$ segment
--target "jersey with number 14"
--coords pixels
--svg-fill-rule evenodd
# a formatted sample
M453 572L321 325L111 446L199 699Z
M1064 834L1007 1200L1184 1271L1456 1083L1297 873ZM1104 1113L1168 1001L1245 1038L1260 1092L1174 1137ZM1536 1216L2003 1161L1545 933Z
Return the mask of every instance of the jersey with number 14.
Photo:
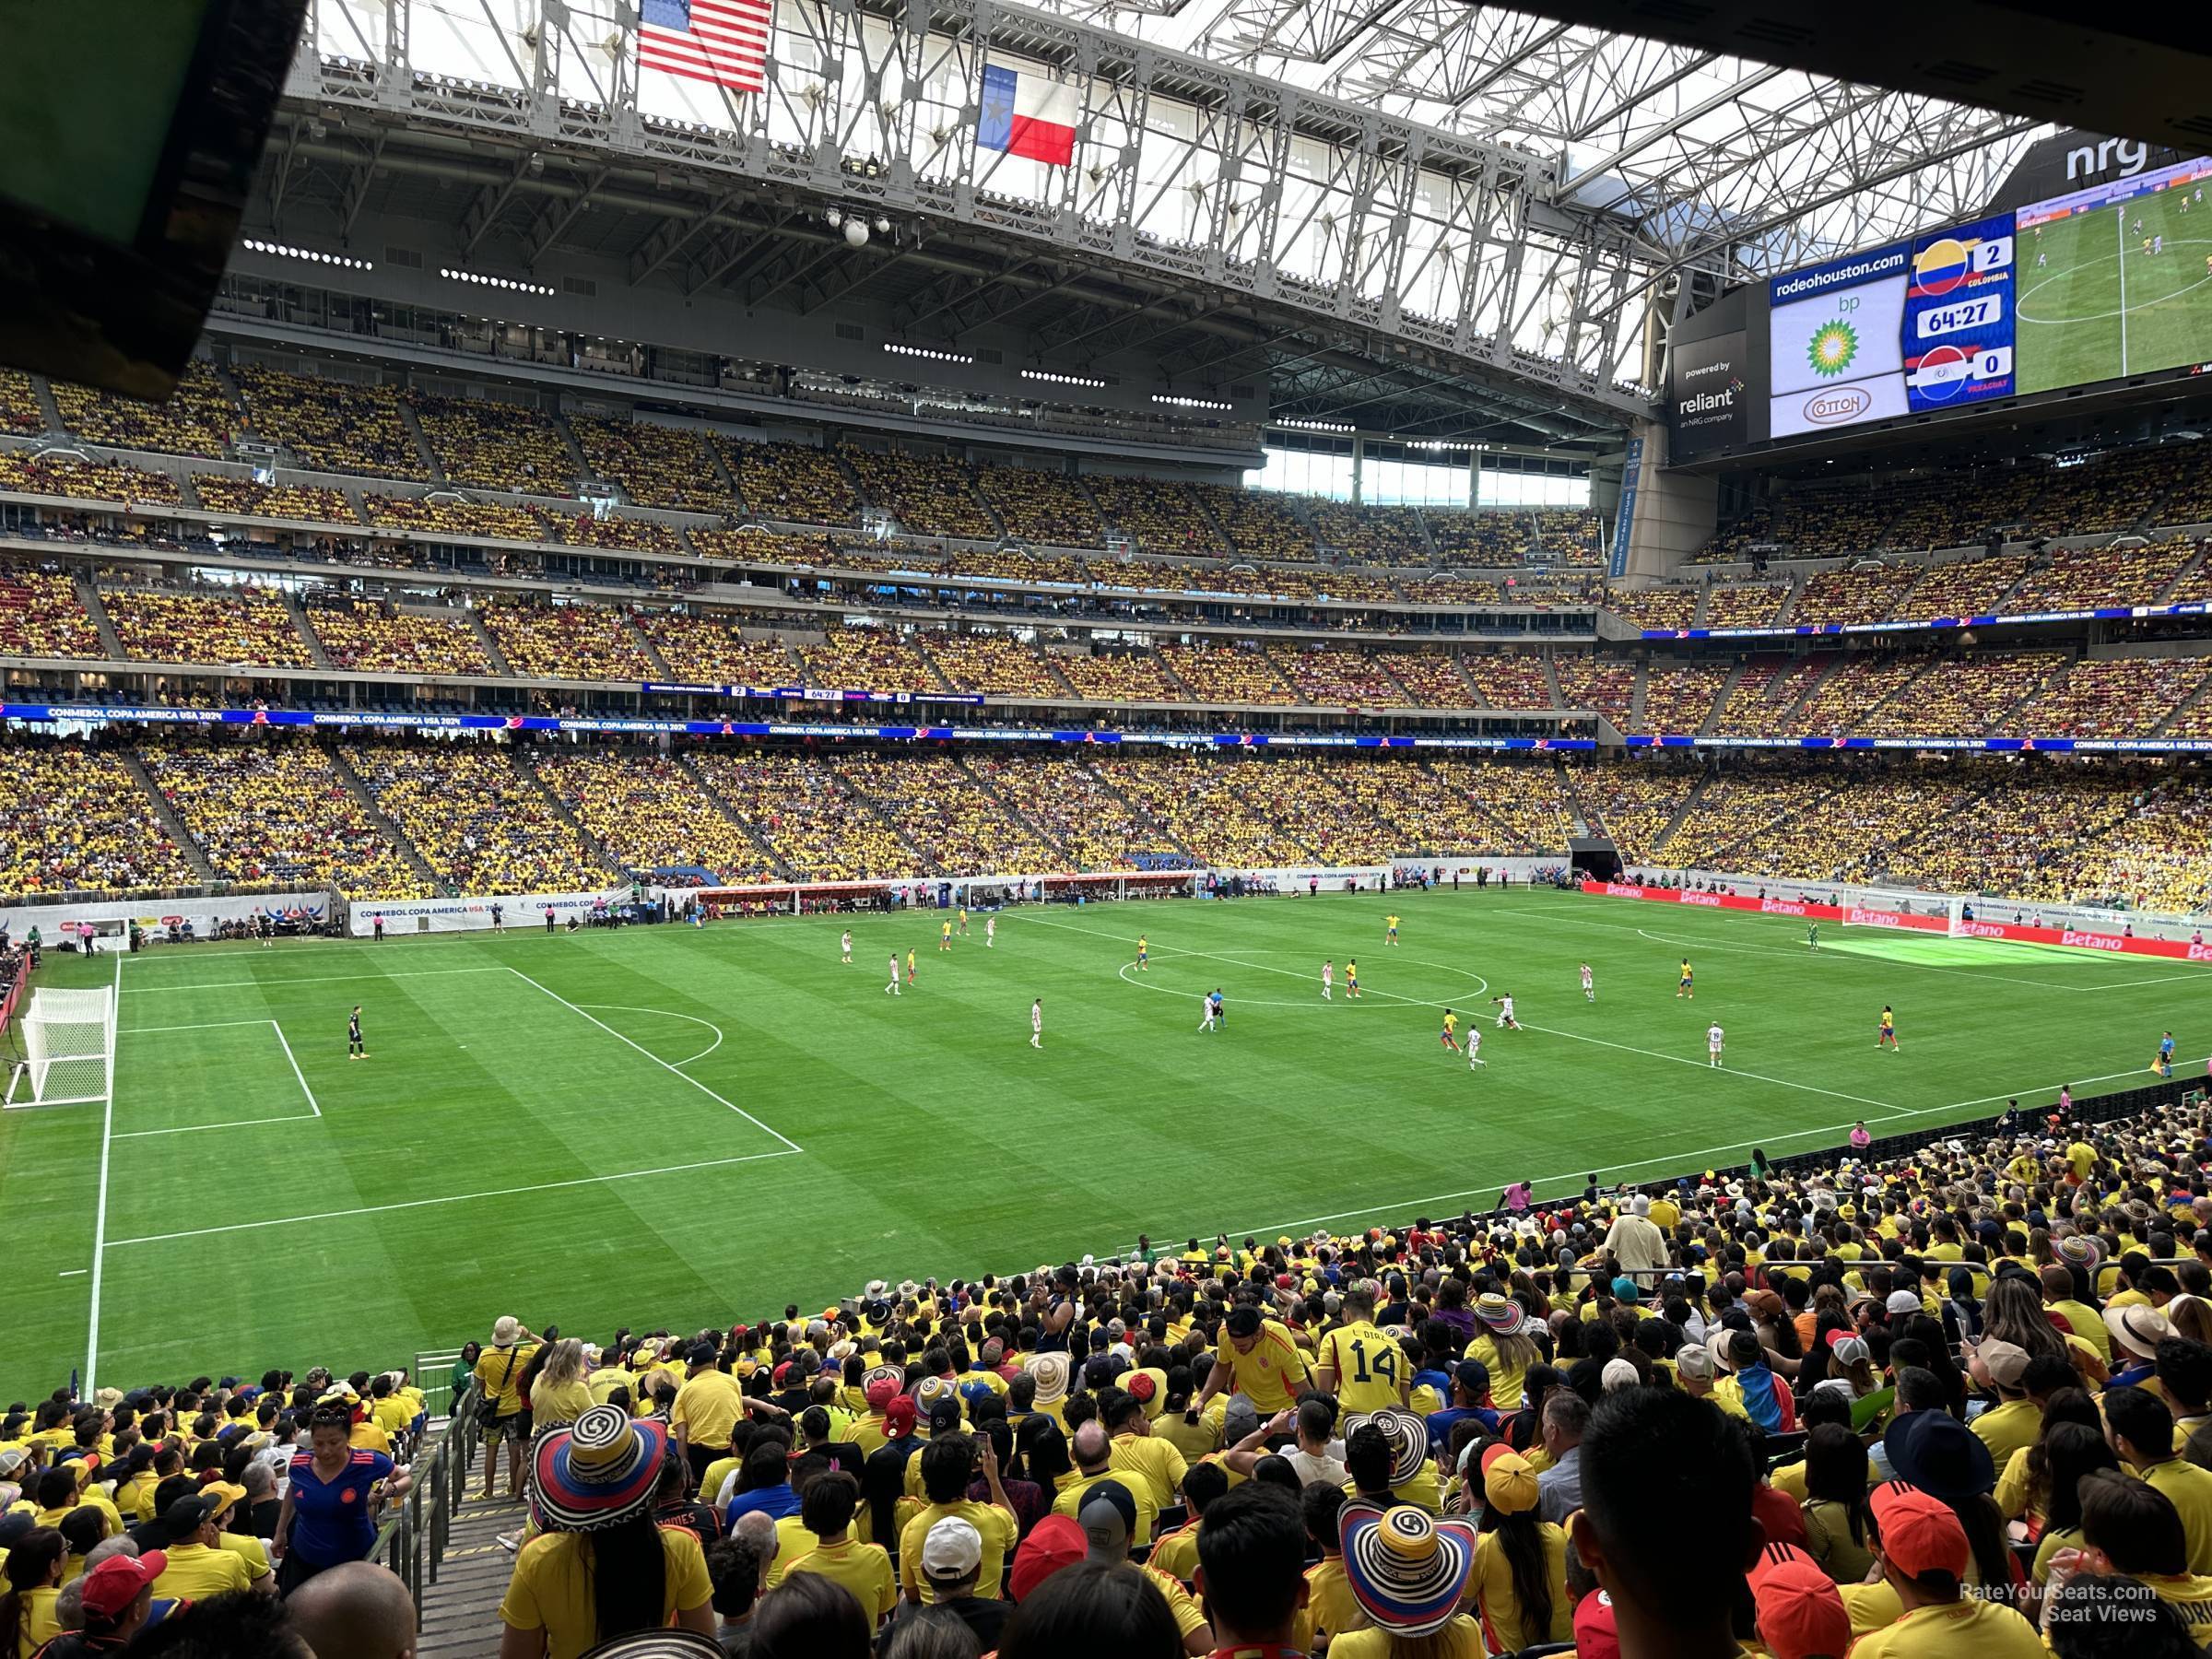
M1335 1393L1343 1411L1367 1413L1403 1403L1399 1384L1404 1358L1400 1346L1371 1323L1363 1322L1338 1326L1321 1338L1316 1365L1333 1368L1335 1374Z

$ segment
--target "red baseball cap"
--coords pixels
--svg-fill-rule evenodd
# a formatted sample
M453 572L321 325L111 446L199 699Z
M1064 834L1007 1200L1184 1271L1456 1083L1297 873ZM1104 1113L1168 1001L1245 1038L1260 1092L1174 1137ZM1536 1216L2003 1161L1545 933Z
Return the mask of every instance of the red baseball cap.
M1043 1582L1062 1569L1085 1559L1088 1547L1088 1536L1079 1523L1073 1517L1051 1514L1039 1521L1016 1551L1008 1585L1013 1599L1018 1603L1026 1600Z
M1755 1599L1759 1636L1774 1659L1841 1659L1853 1641L1852 1622L1834 1583L1808 1554L1791 1544L1773 1543L1767 1545L1747 1576Z
M885 1410L885 1431L888 1439L896 1440L912 1434L915 1429L917 1410L913 1397L909 1394L901 1394L889 1402Z
M82 1604L88 1613L112 1620L126 1611L143 1591L152 1584L167 1567L166 1552L153 1549L136 1557L112 1556L98 1564L83 1580Z
M1875 1488L1869 1500L1879 1531L1883 1556L1907 1576L1916 1578L1928 1571L1943 1571L1963 1580L1971 1559L1971 1545L1957 1515L1939 1500L1902 1481L1893 1480Z
M1619 1659L1620 1650L1615 1611L1607 1593L1597 1589L1585 1595L1575 1608L1572 1623L1576 1659Z
M865 1397L868 1407L882 1413L900 1396L900 1389L897 1382L886 1377L877 1379L866 1385Z

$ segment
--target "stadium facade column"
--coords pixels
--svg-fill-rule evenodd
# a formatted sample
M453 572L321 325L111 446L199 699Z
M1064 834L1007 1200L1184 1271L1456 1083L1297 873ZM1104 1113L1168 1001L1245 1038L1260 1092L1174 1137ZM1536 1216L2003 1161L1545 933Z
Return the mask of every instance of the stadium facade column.
M1627 576L1653 580L1670 575L1712 537L1717 524L1717 480L1712 477L1669 471L1664 465L1669 435L1665 422L1640 420L1632 424L1631 433L1643 439L1630 535Z
M1361 505L1363 498L1364 439L1362 434L1355 433L1352 440L1352 455L1353 463L1350 502L1354 507Z

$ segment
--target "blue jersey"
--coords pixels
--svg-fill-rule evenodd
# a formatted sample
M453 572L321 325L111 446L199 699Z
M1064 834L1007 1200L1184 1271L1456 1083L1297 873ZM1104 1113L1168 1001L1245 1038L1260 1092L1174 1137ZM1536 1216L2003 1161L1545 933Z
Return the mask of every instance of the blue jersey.
M2159 1052L2161 1057L2168 1060L2172 1059L2175 1050L2175 1041L2169 1035L2162 1040L2159 1045Z

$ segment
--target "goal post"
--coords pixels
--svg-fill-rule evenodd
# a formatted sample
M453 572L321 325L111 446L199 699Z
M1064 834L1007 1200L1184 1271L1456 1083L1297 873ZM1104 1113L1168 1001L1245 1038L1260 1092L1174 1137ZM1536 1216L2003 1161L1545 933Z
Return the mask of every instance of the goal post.
M1960 933L1965 901L1959 896L1923 891L1854 887L1838 891L1836 898L1841 912L1841 925L1955 936Z
M29 1007L20 1019L25 1056L11 1078L6 1105L12 1107L106 1102L112 1091L116 1030L116 994L112 987L98 989L33 988ZM28 1080L29 1099L18 1099Z

